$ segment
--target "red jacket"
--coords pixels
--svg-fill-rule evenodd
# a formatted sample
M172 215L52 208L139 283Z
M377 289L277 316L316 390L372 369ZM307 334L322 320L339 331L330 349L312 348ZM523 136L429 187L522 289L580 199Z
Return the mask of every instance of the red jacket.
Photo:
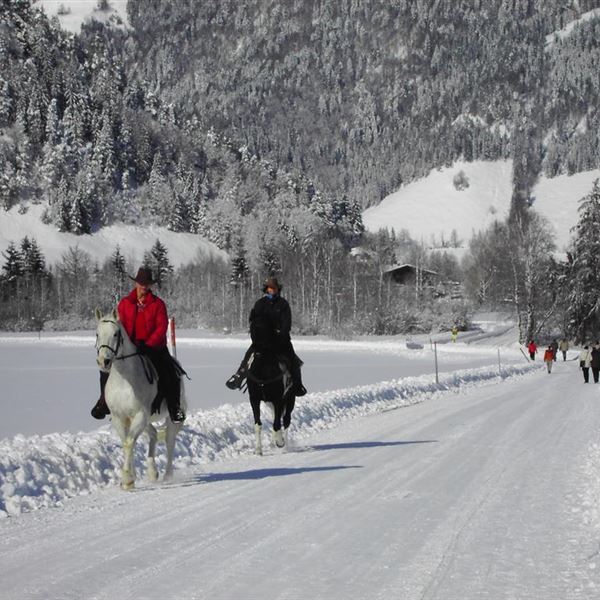
M551 349L547 349L544 354L544 361L550 362L554 360L554 351Z
M150 292L146 295L144 304L138 304L136 289L134 289L129 295L124 297L119 303L118 308L119 317L130 339L135 343L143 341L148 346L155 349L167 347L167 335L168 321L166 305L162 300Z
M535 343L534 342L530 342L528 345L528 351L531 353L536 353L537 349L537 347Z

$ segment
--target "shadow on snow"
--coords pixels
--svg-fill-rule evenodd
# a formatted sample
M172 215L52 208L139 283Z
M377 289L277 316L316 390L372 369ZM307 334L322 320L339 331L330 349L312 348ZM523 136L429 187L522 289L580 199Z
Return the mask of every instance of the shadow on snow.
M273 477L277 477L302 474L302 473L321 472L333 471L347 469L358 469L363 467L360 465L343 465L339 466L313 467L287 468L272 468L256 469L245 471L226 473L217 473L200 475L193 479L199 483L209 483L221 481L244 480L258 480Z
M439 443L437 440L416 440L414 441L380 442L375 441L371 442L356 442L333 444L323 444L310 446L310 450L323 451L338 449L360 449L408 445L417 444Z

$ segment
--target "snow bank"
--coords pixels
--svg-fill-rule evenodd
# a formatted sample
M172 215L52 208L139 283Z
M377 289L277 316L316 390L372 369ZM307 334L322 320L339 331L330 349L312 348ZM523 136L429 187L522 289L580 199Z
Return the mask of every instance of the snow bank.
M88 494L108 485L118 485L121 460L120 443L108 424L92 433L64 433L27 437L19 435L12 439L0 441L0 517L11 516L45 507L57 506L70 497ZM485 367L458 371L440 376L440 384L432 383L432 375L406 378L382 383L308 395L297 402L292 422L293 439L305 438L317 431L334 427L344 420L418 403L440 394L500 379L497 368ZM190 415L176 443L176 468L180 469L252 453L254 444L254 430L249 405L227 405ZM504 367L501 379L518 376L540 368L538 364ZM137 446L135 458L138 475L142 475L147 445L145 441ZM164 471L164 456L160 445L157 465Z

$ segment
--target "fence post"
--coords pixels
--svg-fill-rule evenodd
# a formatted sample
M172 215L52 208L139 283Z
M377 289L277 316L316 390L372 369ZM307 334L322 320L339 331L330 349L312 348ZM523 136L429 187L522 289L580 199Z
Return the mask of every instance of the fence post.
M500 354L500 350L499 348L497 349L498 353L498 360L499 376L502 377L501 364Z
M436 384L439 384L438 364L437 349L437 343L435 340L433 343L434 347L435 365L435 378Z
M169 322L172 351L173 357L177 358L176 340L175 325L175 318L173 317L172 316Z

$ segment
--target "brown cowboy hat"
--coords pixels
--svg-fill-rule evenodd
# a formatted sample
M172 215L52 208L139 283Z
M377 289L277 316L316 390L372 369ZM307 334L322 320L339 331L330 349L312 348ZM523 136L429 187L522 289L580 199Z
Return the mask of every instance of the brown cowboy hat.
M282 286L275 277L270 277L265 280L263 287L263 292L266 292L267 288L272 287L270 288L275 288L280 292L282 288Z
M150 268L140 267L135 277L129 277L138 284L147 286L156 283L152 276L152 272Z

